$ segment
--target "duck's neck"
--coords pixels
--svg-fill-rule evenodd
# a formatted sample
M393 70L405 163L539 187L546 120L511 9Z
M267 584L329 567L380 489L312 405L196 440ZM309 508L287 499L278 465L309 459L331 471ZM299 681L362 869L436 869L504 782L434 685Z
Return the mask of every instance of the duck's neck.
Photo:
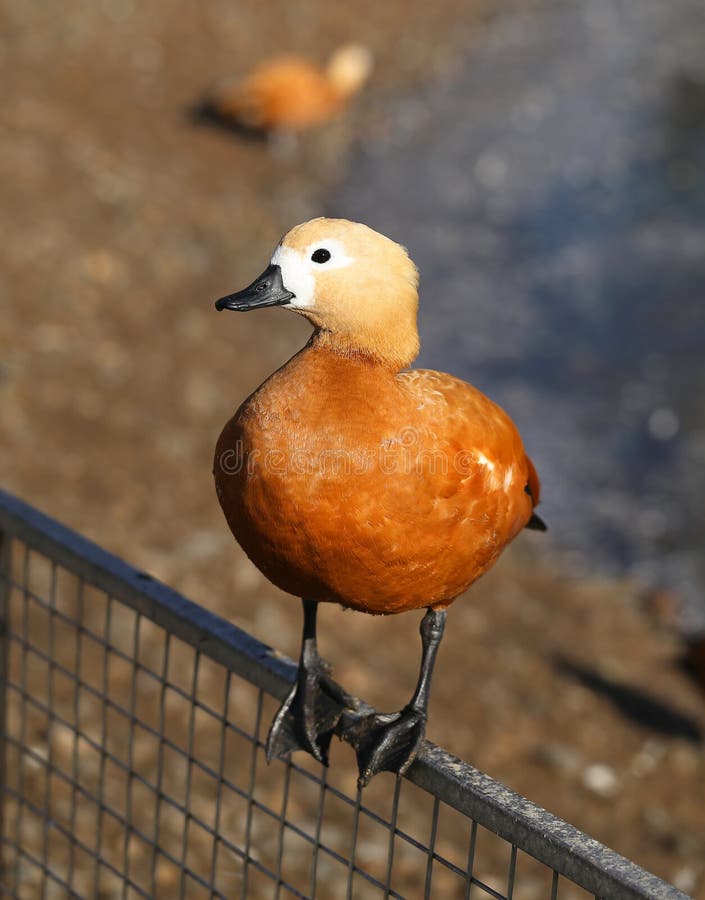
M338 358L367 367L376 367L392 373L396 373L409 366L418 354L419 346L417 334L405 335L402 341L397 333L393 342L384 336L379 336L375 339L368 335L346 335L316 328L307 346L311 351L331 354Z

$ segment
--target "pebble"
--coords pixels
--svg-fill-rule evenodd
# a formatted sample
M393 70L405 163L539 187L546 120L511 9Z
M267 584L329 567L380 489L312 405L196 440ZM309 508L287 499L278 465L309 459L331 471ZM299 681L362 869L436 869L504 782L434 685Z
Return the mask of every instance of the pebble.
M217 556L225 547L229 547L231 540L227 532L205 529L193 533L182 543L181 553L184 558L195 560L206 560Z
M602 797L608 798L616 795L620 789L620 781L615 771L608 764L597 763L589 765L585 768L582 774L582 783L588 790Z
M672 830L673 826L672 818L667 810L661 806L656 805L646 807L643 811L643 819L647 827L651 833L659 837L666 835Z
M672 878L672 882L678 889L687 893L692 893L697 885L697 875L693 868L689 866L684 866L676 871Z
M661 742L653 740L648 740L642 746L636 755L634 756L630 765L630 772L637 778L642 778L646 776L656 769L666 752L666 748Z
M580 768L582 761L582 756L577 749L567 744L559 742L553 742L551 743L543 744L536 748L535 754L538 761L547 767L561 772L567 774L573 774Z

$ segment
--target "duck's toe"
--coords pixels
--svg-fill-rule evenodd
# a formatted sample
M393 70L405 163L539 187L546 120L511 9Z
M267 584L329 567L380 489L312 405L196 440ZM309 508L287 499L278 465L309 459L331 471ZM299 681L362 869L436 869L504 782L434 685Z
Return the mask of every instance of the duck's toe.
M345 708L352 708L352 699L320 668L313 672L306 672L303 678L299 678L290 691L272 722L267 741L266 754L268 762L298 750L306 750L324 765L328 766L328 751L335 728Z
M425 733L426 715L421 711L410 706L400 712L389 714L373 714L359 718L346 730L345 736L356 750L359 773L358 786L363 789L375 775L383 770L403 775L416 757Z

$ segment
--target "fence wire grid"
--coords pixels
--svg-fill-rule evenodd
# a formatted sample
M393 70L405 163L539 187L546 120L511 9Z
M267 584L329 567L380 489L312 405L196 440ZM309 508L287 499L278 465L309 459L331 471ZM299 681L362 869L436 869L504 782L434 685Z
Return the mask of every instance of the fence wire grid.
M0 734L2 865L0 879L1 896L21 898L317 898L496 898L500 900L603 898L686 898L684 894L428 742L405 778L382 775L358 793L352 753L334 741L329 770L303 755L266 766L263 744L270 719L294 677L295 665L260 642L0 490Z

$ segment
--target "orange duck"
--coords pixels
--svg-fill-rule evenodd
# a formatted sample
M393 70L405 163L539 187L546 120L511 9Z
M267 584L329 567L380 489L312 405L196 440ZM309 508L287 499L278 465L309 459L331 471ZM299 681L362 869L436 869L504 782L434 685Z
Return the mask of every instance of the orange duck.
M325 121L337 114L360 89L369 76L372 65L372 56L367 48L353 43L337 49L324 69L298 56L284 56L264 63L242 80L225 86L208 103L209 112L223 122L230 122L248 129L260 131L284 130L289 131L300 131Z
M419 351L417 270L404 248L364 225L338 219L318 218L293 228L278 245L265 272L246 289L217 301L216 308L243 311L277 305L304 315L315 328L307 345L254 392L226 425L217 443L214 472L218 496L231 530L254 564L278 587L303 599L304 627L298 679L271 726L267 747L269 759L304 748L325 764L333 730L351 699L326 675L316 648L317 603L332 602L373 615L426 608L421 625L422 657L419 679L412 699L401 712L359 717L347 735L357 752L361 786L382 769L403 773L414 758L424 734L433 663L443 633L447 607L495 562L503 548L524 528L546 528L533 510L539 499L539 481L517 430L507 414L473 386L442 372L408 369Z

